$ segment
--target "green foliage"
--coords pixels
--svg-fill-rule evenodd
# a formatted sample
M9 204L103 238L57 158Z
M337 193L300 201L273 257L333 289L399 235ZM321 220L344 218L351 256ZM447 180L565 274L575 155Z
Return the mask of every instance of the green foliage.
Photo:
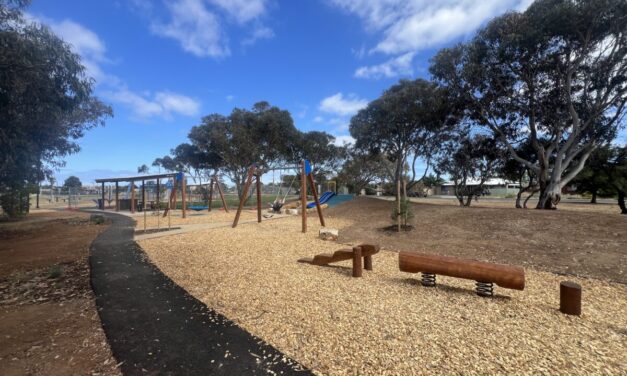
M400 213L398 210L398 206L396 200L393 204L391 216L392 221L396 224L398 224L399 219L402 226L406 226L408 223L414 216L411 203L409 199L401 199L400 204Z
M67 188L78 188L82 187L82 183L78 177L74 176L69 176L65 181L63 186Z
M57 279L61 277L63 273L62 274L62 269L60 265L56 264L49 268L48 274L48 278L51 279Z
M358 194L371 183L384 181L388 174L387 170L389 163L383 156L359 152L358 150L352 149L349 154L337 176L338 184L344 186L348 187L349 191L353 193ZM376 192L366 193L373 194Z
M90 216L90 223L98 225L103 224L106 222L106 218L103 215L99 214L93 214L91 215Z
M112 115L111 109L92 96L93 80L87 77L79 56L71 51L70 47L47 28L27 22L22 15L22 9L28 1L0 1L0 132L0 201L5 211L11 215L19 214L21 206L10 205L17 199L4 197L8 195L20 195L28 184L35 184L51 174L52 169L63 165L62 157L80 150L77 140L82 137L85 131L104 123L104 118Z
M469 42L441 50L432 60L431 72L437 80L447 88L451 101L463 107L467 118L493 132L500 142L507 146L512 157L529 168L538 179L541 192L539 208L554 208L559 201L561 190L580 171L589 155L596 146L613 139L622 124L627 98L627 39L624 34L627 29L627 3L623 0L535 0L524 13L511 12L494 19ZM522 142L529 142L534 152L535 161L518 154L514 148Z

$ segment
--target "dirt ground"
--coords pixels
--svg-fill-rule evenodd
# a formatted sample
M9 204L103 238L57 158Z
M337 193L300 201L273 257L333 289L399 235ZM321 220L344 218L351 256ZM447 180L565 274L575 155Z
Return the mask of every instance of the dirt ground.
M627 285L602 280L560 276L526 266L526 284L524 292L496 287L496 297L480 298L474 292L474 281L439 276L436 288L420 287L420 275L399 272L397 252L384 250L373 257L374 271L364 271L363 278L351 278L351 260L327 268L296 262L301 258L335 251L345 245L318 239L318 224L314 215L309 215L309 232L300 233L300 218L291 217L257 224L243 224L235 229L224 227L141 241L140 245L160 269L191 294L318 374L324 375L495 374L561 374L578 375L626 373L627 319ZM378 214L376 207L384 203L359 200L344 206L341 217L336 213L342 206L327 212L327 226L339 229L341 235L354 226L380 226L372 216ZM582 317L565 316L559 312L559 282L566 279L582 284L584 294ZM454 230L451 224L447 234L439 240L445 244L453 242L455 235L461 245L470 231ZM387 248L390 239L385 234L376 231L378 243ZM501 240L492 237L485 247L497 249ZM431 227L436 228L437 212L448 208L435 206ZM360 204L365 206L362 215L349 219ZM491 209L483 217L499 210ZM453 208L467 213L475 211Z
M91 242L107 226L89 224L89 214L66 211L52 211L39 210L18 221L0 223L0 367L2 375L19 375L34 374L57 375L82 374L119 375L115 360L112 356L102 328L89 282L88 254Z
M508 203L480 201L480 205L463 208L455 205L452 200L450 205L419 202L412 205L414 217L410 222L416 229L399 234L380 230L392 224L390 217L392 202L371 198L358 198L353 201L327 210L327 217L351 220L353 224L341 230L339 241L345 243L374 242L382 244L386 249L449 255L523 266L557 273L589 277L627 283L627 238L625 234L627 227L627 216L605 212L605 206L578 204L564 204L560 210L552 211L513 209Z

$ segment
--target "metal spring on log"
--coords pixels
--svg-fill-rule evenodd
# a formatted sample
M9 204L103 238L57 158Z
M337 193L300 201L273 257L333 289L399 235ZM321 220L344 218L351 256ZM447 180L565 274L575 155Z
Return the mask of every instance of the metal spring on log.
M421 282L422 286L429 287L434 287L436 284L436 275L434 274L426 273L422 273L422 277Z
M476 291L477 295L484 297L488 297L493 296L493 291L494 291L493 287L493 283L476 281Z

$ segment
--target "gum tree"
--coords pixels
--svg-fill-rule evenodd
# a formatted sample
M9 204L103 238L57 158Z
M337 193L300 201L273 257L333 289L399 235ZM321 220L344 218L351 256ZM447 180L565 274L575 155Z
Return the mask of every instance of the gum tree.
M598 146L614 138L623 123L627 89L627 2L620 0L537 0L523 13L510 13L495 19L479 32L471 42L440 51L433 59L431 72L466 109L467 116L484 127L490 129L507 148L513 158L533 171L538 180L540 191L538 208L553 209L560 202L562 189L580 172L589 156ZM536 162L516 153L516 146L523 142L529 142L534 149Z

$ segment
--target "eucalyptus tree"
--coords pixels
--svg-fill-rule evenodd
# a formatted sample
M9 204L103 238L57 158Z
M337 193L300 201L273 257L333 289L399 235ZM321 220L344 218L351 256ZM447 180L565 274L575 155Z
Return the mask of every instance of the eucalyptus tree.
M204 117L201 124L192 128L189 135L190 142L202 153L213 153L220 160L220 170L236 185L239 195L245 182L248 169L253 163L263 167L272 167L293 157L296 153L300 136L299 132L295 127L290 113L266 102L258 102L249 110L236 108L228 116L213 114Z
M627 2L619 0L537 0L523 13L512 12L491 21L471 42L440 51L433 59L431 73L464 103L469 117L491 130L508 149L513 158L525 165L537 176L540 188L539 208L555 208L561 198L561 189L580 172L590 154L595 148L613 138L623 122L627 89ZM535 152L535 162L518 154L515 146L524 141L530 142Z
M104 124L105 118L112 115L112 110L92 95L94 82L87 74L79 56L71 50L70 46L44 26L32 23L24 19L22 12L28 1L0 0L0 204L8 215L19 215L28 205L17 204L19 197L29 197L24 194L26 189L51 176L53 170L64 165L63 157L81 150L77 141L89 129Z
M454 192L460 206L467 207L471 205L472 199L480 197L484 192L484 185L487 180L496 176L502 159L502 154L494 138L479 134L471 136L462 131L459 136L447 141L443 146L436 165L436 171L440 174L447 174L452 180L454 184Z
M500 168L499 175L509 181L518 183L518 191L516 196L515 207L519 209L527 208L527 203L535 194L539 192L539 188L535 172L526 164L521 163L510 155L504 152L504 160ZM518 156L535 164L536 162L536 153L530 142L525 142L516 146L515 150ZM523 202L523 194L527 195Z
M403 178L405 166L409 166L411 172L406 185L408 190L417 182L416 163L419 158L425 159L427 166L422 176L426 175L431 159L436 152L441 141L440 138L453 111L446 101L445 92L437 85L422 79L411 80L403 80L386 90L379 98L369 103L367 107L361 110L350 120L350 134L356 140L355 147L375 155L380 154L392 161L394 166L390 174L398 185ZM401 199L397 194L397 202ZM406 199L406 189L403 193Z

